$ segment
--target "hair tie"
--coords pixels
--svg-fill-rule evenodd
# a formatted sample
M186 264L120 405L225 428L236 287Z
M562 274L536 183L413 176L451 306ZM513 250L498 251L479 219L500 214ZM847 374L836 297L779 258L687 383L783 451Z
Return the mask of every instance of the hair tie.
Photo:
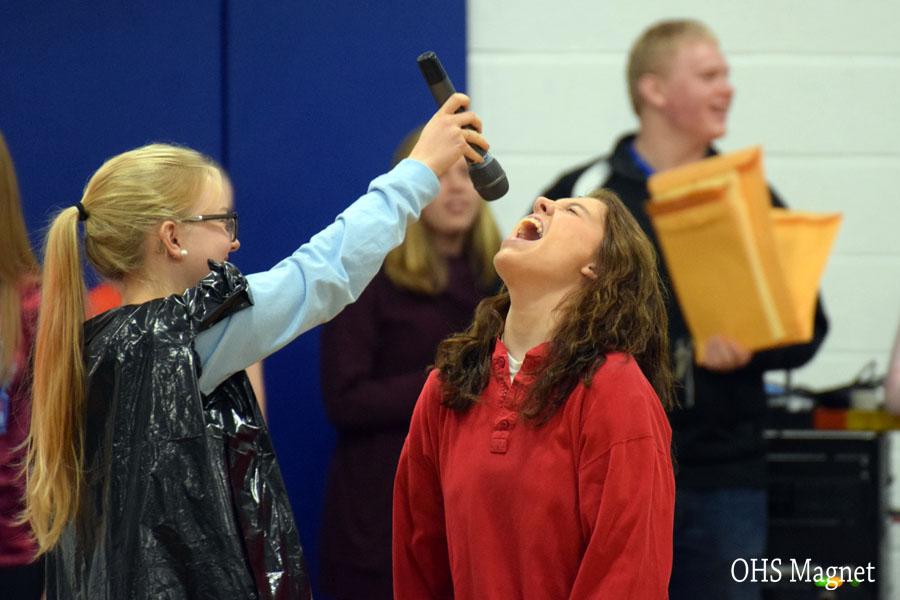
M79 214L79 221L83 221L87 220L89 216L88 212L80 201L75 204Z

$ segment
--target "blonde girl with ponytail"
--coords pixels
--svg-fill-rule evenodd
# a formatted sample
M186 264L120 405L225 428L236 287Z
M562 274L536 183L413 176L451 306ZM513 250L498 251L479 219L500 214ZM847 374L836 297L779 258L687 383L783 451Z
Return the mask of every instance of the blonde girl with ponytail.
M335 222L270 270L244 277L226 260L240 245L230 182L224 171L209 158L183 147L155 143L108 159L87 183L81 201L57 214L46 236L43 303L36 336L33 416L28 448L26 518L34 532L40 554L47 554L47 598L307 598L310 594L295 523L266 426L243 370L334 315L357 297L377 271L387 252L401 241L405 227L439 191L438 177L462 156L480 160L470 144L487 147L474 112L454 113L469 101L458 93L437 111L408 159L372 182L368 192L338 216ZM122 289L123 305L85 322L82 253L93 268Z

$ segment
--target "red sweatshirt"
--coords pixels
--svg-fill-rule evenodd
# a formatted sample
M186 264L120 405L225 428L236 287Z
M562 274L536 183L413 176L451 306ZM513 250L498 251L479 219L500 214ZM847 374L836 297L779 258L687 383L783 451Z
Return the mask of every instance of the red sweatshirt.
M514 382L510 385L505 346L497 340L492 359L492 377L478 404L463 414L440 406L441 386L436 370L431 373L416 405L395 480L393 508L393 565L396 600L459 599L665 599L671 569L674 483L670 452L671 431L661 403L631 355L611 354L587 387L580 383L549 422L537 428L516 413L534 373L547 353L546 344L529 351Z

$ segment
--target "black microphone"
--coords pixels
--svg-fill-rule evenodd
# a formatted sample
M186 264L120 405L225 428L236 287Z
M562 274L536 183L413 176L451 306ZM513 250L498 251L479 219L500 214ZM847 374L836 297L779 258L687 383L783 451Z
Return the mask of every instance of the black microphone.
M480 163L474 163L467 159L469 176L475 188L483 199L491 201L501 198L507 193L509 186L505 172L499 163L493 156L474 144L469 144L485 159ZM442 65L434 52L428 51L421 54L417 59L418 64L423 75L438 106L442 106L451 95L455 93L455 89ZM465 109L460 108L457 112L461 112Z

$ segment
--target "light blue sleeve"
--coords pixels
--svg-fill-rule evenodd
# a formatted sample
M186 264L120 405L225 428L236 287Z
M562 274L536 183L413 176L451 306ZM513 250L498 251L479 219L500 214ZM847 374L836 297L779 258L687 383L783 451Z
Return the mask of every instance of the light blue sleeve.
M401 243L408 222L418 217L422 209L440 190L439 180L426 165L407 158L388 173L373 180L367 193L342 212L333 223L268 271L246 276L254 305L230 316L195 337L195 347L203 367L199 381L202 394L207 394L232 375L278 350L304 332L331 319L357 298L379 270L387 253Z

